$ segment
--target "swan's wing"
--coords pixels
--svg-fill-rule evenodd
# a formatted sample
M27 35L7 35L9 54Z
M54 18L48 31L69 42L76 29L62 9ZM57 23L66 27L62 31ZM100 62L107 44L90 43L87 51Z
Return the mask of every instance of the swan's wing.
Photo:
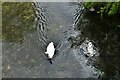
M49 53L48 51L49 55L49 57L52 58L53 57L55 52L54 51L56 50L52 49Z
M47 47L47 51L53 51L55 49L53 43L50 43Z
M47 52L46 53L48 54L49 58L52 58L55 52L55 48L53 42L49 43L49 45L47 47Z

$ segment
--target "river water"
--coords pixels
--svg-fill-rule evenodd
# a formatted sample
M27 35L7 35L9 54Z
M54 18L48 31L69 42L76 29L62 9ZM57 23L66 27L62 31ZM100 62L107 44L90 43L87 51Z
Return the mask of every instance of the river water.
M88 30L87 36L83 33L84 29L89 30L89 29L84 28L86 27L88 23L86 19L87 18L83 19L84 24L86 24L86 25L82 27L81 32L78 26L80 26L80 24L74 25L75 20L75 16L74 18L75 13L79 10L79 7L77 3L67 3L69 2L64 3L50 2L52 3L46 2L48 3L36 2L35 3L35 7L37 16L36 21L35 30L31 32L27 31L23 34L23 41L22 43L18 43L3 41L3 69L3 77L16 78L97 78L101 76L99 75L104 73L95 67L93 63L98 59L100 46L99 48L98 44L96 39L96 41L90 36L92 35ZM45 55L44 54L47 44L52 41L53 41L57 50L55 57L53 59L53 64L50 64ZM90 56L86 55L88 53L87 49L89 41L90 43L91 41L93 46L94 52L93 50L94 56ZM39 19L42 15L42 21ZM76 29L75 25L76 26L78 27Z

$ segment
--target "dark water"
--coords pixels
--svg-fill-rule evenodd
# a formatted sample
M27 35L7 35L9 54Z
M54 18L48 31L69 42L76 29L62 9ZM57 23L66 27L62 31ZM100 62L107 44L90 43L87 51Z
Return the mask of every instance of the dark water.
M109 65L108 60L110 60L109 56L107 61L103 61L108 58L107 57L107 53L116 53L116 56L119 51L118 34L116 33L118 29L106 27L104 26L108 25L108 22L105 22L95 16L87 15L82 15L80 22L77 23L79 24L74 25L75 18L73 17L79 8L77 3L44 3L36 2L35 7L37 15L35 27L35 30L31 31L29 31L25 30L25 31L22 35L22 41L21 43L17 43L8 41L3 41L2 47L3 47L3 77L20 77L25 78L23 77L31 78L35 77L36 78L85 78L98 78L100 74L107 72L106 77L108 74L108 78L114 71L118 71L114 67L112 63L110 67L107 65ZM59 50L53 60L53 64L51 65L44 54L46 47L51 40L55 43L55 47ZM92 57L88 56L88 58L85 53L88 53L87 49L89 41L90 42L92 42L94 50L95 55ZM111 56L113 60L112 60L115 65L115 67L119 68L116 61L117 57L116 57ZM108 36L112 36L114 32L110 32L113 30L111 29L115 29L115 38L108 38ZM114 51L112 47L110 46L116 47ZM117 75L119 74L114 74Z
M99 54L99 58L95 61L96 62L92 64L99 69L104 72L103 78L115 78L119 79L120 77L119 67L120 67L119 65L120 61L119 63L120 49L120 29L118 25L119 23L120 25L120 21L119 17L120 17L119 15L115 15L114 17L110 17L104 16L104 18L103 18L98 15L92 15L95 14L91 12L89 13L83 14L80 19L81 19L76 26L76 30L77 29L81 31L81 35L78 37L83 37L85 40L86 38L90 40L96 45L99 50L100 56Z

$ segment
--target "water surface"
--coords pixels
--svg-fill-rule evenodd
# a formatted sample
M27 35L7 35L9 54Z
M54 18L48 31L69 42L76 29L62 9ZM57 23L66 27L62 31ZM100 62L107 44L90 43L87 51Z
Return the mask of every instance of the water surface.
M30 31L25 30L25 33L22 34L22 43L18 43L6 41L3 41L3 77L7 77L12 78L12 77L16 78L34 78L32 77L39 78L96 78L98 77L100 72L94 66L90 65L87 64L88 58L86 57L85 56L83 52L80 52L80 48L72 48L72 43L70 40L71 35L73 37L79 36L79 35L81 31L73 29L75 28L73 25L75 20L73 16L78 8L78 5L75 3L41 3L37 2L36 5L37 5L36 8L40 9L41 12L41 8L45 16L45 18L47 25L43 27L42 25L42 28L39 24L39 22L41 23L38 19L37 21L37 25L34 27L37 29L30 32ZM53 41L58 50L59 50L53 60L53 64L51 65L44 54L47 44L51 41ZM89 40L85 40L88 41L89 43ZM40 13L37 14L40 15ZM87 46L88 45L84 46L87 47Z

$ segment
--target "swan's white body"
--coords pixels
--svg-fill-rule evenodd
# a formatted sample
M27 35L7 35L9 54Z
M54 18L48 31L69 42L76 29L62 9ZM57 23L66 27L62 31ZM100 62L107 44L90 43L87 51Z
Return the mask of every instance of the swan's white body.
M49 56L47 57L51 59L53 56L55 52L55 48L53 42L49 43L49 45L47 47L47 51L44 53L48 55Z

